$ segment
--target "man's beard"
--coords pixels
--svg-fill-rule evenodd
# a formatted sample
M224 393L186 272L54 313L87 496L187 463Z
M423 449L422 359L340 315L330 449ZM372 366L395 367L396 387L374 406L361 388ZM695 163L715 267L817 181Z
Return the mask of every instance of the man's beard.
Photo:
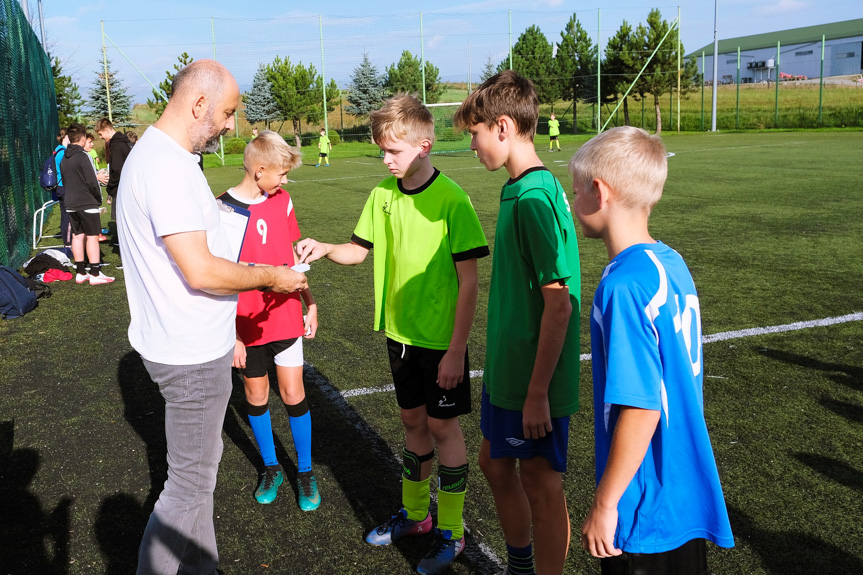
M198 133L193 144L193 152L212 153L219 151L220 137L229 131L225 128L219 129L219 126L213 121L215 114L212 109L205 115L203 133Z

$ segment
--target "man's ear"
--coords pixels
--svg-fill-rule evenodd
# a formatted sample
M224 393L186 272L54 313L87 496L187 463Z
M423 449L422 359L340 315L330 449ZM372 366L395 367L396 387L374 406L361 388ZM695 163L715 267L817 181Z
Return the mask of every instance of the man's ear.
M192 113L195 119L199 119L204 116L208 108L209 104L208 100L204 94L199 94L193 101Z

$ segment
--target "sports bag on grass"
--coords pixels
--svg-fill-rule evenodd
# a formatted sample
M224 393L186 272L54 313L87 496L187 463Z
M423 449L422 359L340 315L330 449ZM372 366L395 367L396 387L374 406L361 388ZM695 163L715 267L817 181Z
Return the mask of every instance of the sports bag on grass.
M24 278L14 270L7 266L0 266L0 316L4 319L11 319L20 317L34 308L37 302L35 294L30 290Z
M47 191L52 191L56 189L58 185L57 171L55 162L56 150L44 160L39 179L40 186Z

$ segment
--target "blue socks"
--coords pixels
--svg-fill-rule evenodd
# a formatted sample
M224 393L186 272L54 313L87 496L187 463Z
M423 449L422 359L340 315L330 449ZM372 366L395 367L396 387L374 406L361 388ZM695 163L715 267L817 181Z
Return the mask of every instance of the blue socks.
M312 470L311 439L312 433L310 412L305 397L299 404L293 405L284 404L289 415L290 425L297 457L298 473L307 472Z
M531 544L523 548L517 548L512 546L507 543L507 570L505 573L508 575L535 575L534 561Z
M268 405L256 406L248 403L247 410L250 424L260 452L266 466L279 466L276 456L272 430L271 421Z

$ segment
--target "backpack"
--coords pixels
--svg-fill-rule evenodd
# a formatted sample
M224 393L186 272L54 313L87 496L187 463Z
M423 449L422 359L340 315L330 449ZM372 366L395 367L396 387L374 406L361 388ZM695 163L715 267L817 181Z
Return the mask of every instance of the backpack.
M0 317L7 319L17 318L32 310L36 305L36 297L33 292L29 290L25 279L13 269L7 266L0 266Z
M41 169L39 179L40 186L47 191L54 191L58 186L57 170L55 162L56 150L46 158Z

